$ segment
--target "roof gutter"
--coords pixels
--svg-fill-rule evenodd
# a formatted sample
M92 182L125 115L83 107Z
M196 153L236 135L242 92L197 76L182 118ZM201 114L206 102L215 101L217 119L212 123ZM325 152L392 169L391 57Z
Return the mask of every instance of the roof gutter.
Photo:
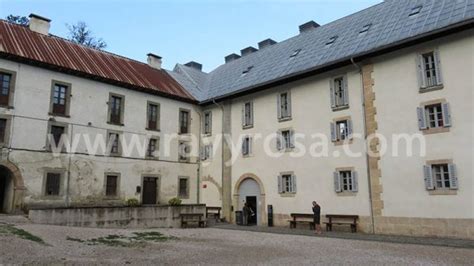
M233 98L260 91L273 87L281 85L298 80L345 66L352 65L352 61L357 61L359 62L369 58L378 56L418 44L456 33L471 29L474 27L474 18L472 18L467 20L442 28L410 38L405 39L391 44L379 47L369 51L358 54L335 61L298 72L252 86L200 102L201 105L208 105L213 103L213 102L226 100L230 98Z

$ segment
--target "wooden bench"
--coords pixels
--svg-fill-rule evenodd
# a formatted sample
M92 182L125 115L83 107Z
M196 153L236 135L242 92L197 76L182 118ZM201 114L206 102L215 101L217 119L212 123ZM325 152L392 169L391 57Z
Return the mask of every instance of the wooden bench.
M197 227L204 227L206 226L206 222L203 219L204 214L192 213L187 213L185 214L180 214L181 222L181 228L187 228L190 223L195 223L199 226Z
M326 226L326 231L332 231L332 226L335 225L350 225L351 229L353 233L357 232L357 221L359 217L358 215L347 215L331 214L327 214L326 217L328 220L328 222L325 222Z
M221 207L215 207L209 206L211 207L206 207L206 219L210 217L213 217L217 223L220 219L220 217Z
M296 225L299 224L308 224L311 231L315 229L314 218L314 214L293 213L290 214L290 215L292 218L292 220L289 220L290 226L290 228L296 228Z

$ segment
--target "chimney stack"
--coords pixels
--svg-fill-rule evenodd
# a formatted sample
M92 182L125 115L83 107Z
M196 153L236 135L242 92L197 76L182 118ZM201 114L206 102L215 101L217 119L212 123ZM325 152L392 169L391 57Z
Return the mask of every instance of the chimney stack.
M259 50L251 46L248 47L241 50L241 56L245 56L247 55L255 52Z
M147 61L148 65L151 67L156 69L161 70L162 59L163 58L159 56L152 53L148 53L147 56L148 56Z
M202 71L202 64L198 63L194 61L191 61L185 64L184 65L191 68L201 71Z
M30 30L44 35L48 35L49 34L50 24L51 20L32 13L32 14L29 15L30 20L29 23L29 28Z
M272 45L277 43L277 42L269 38L269 39L264 40L258 43L258 46L260 50L264 48Z
M239 59L241 56L234 53L231 54L225 57L225 63L229 63L229 62Z
M318 28L320 25L317 23L311 20L311 21L305 23L299 26L299 29L300 33L307 32L314 29Z

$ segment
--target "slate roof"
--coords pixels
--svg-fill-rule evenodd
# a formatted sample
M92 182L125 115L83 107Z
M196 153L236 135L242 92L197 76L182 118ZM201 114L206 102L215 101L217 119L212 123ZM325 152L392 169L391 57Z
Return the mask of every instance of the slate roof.
M0 57L18 61L81 76L132 89L185 101L196 102L196 99L163 69L159 70L151 67L144 63L103 51L89 48L52 35L45 35L32 31L27 27L0 20Z
M474 13L474 0L387 0L379 4L296 36L220 66L207 74L196 75L195 70L178 65L174 72L179 72L173 76L199 100L203 102L221 98L258 87L258 86L320 68L383 48L455 25L473 23ZM409 16L413 9L421 5L421 10L417 15ZM365 25L370 25L370 29L364 33L359 33ZM302 50L296 57L290 58L291 54L298 49ZM325 45L334 36L338 37L332 45ZM246 74L241 73L249 67L253 68Z

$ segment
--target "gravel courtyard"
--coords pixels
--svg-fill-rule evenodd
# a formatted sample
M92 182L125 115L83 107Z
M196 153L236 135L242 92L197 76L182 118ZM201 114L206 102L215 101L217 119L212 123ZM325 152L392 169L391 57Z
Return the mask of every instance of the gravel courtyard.
M283 235L210 228L204 229L150 229L146 230L78 228L19 223L15 226L0 224L0 264L142 264L280 264L284 265L295 264L455 264L471 264L474 259L474 249L468 249L374 242L290 235Z

